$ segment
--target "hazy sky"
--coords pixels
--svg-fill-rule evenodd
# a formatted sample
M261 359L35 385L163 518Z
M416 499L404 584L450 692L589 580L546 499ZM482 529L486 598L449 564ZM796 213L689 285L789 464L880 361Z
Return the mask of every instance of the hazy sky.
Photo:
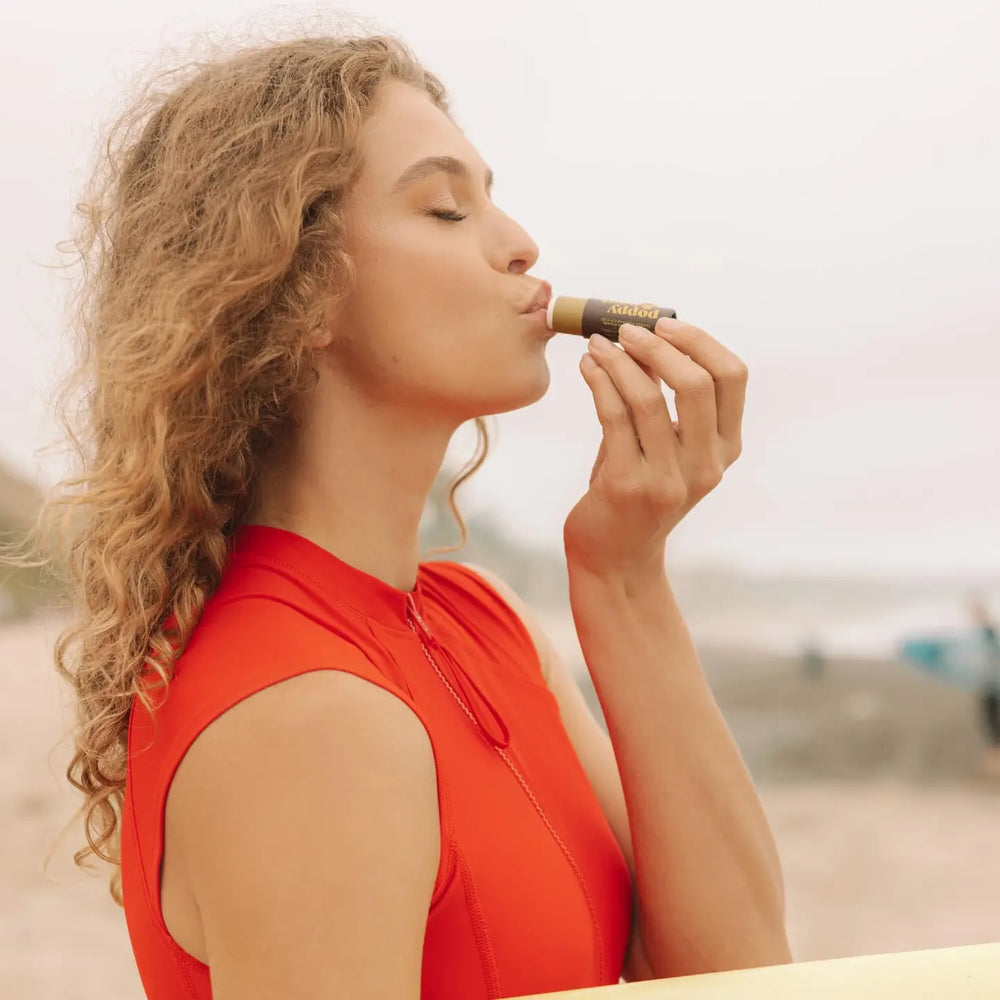
M726 343L750 368L742 456L670 541L677 562L717 560L757 569L1000 570L1000 190L1000 58L1000 9L994 0L725 3L624 0L613 5L509 2L488 8L447 0L394 0L339 6L403 37L448 87L457 121L496 174L494 200L526 227L542 251L532 275L550 280L557 293L661 303ZM272 22L278 7L216 0L73 4L58 2L0 12L0 79L7 138L0 194L8 237L1 245L5 362L0 368L0 455L47 485L63 474L59 457L34 455L59 432L45 408L54 369L62 370L66 342L60 328L65 280L40 265L57 261L100 124L118 107L126 80L165 44L183 44L192 32ZM576 368L584 341L558 336L546 348L553 379L546 397L529 408L494 418L498 432L489 461L457 494L466 515L490 508L521 537L560 549L562 521L586 486L601 434L590 392ZM463 463L474 442L471 425L456 436L450 458Z

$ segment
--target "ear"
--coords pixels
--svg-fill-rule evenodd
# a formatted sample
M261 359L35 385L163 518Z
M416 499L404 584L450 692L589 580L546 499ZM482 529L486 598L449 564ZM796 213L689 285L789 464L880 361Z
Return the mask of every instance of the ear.
M326 348L333 341L333 331L331 325L328 321L324 322L308 331L306 335L306 342L309 347L315 350L320 350Z
M329 298L326 304L321 322L307 332L306 337L306 343L313 349L320 350L329 346L334 340L342 329L343 321L341 315L343 304L343 295Z

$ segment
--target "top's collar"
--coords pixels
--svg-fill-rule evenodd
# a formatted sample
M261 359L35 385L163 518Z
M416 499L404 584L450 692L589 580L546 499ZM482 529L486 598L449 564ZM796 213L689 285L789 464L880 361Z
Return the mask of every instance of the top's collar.
M450 684L462 693L455 697L465 706L486 740L501 750L510 744L510 732L498 710L456 657L433 635L426 621L423 566L419 566L414 589L410 591L401 590L349 564L318 544L297 533L267 525L252 524L240 526L230 539L230 560L257 560L274 568L286 567L300 579L306 579L333 599L386 626L408 630L420 637L429 661L450 675ZM437 662L427 647L438 654Z
M230 558L259 558L272 564L289 563L296 573L304 575L330 596L380 623L391 627L408 628L408 602L412 601L419 612L424 613L424 574L422 566L418 567L416 582L413 591L401 590L343 560L322 546L300 534L270 525L250 524L240 526L230 538Z

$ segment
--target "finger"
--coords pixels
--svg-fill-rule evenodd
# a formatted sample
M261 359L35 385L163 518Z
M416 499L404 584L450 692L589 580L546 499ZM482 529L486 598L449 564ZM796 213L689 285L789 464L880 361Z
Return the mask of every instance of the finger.
M581 358L580 369L592 392L599 421L602 427L606 455L605 460L610 475L616 478L626 478L633 473L642 460L642 453L629 410L608 373L588 353Z
M619 339L628 355L652 368L675 393L675 403L679 424L683 431L683 447L693 454L715 456L719 449L718 419L716 409L716 387L711 374L662 336L637 326L638 336L634 338L627 335L625 325L619 329ZM681 440L675 436L679 448Z
M663 317L656 324L656 335L663 337L712 375L716 388L717 431L720 438L729 445L738 445L741 439L748 373L747 365L736 355L702 329L679 320Z
M633 361L657 386L662 385L662 380L658 374L647 364L633 357Z
M670 469L676 467L678 444L673 429L669 411L658 379L651 379L627 352L609 344L609 348L598 347L601 337L597 335L591 352L612 378L619 393L628 405L643 454L648 462L658 469Z
M648 365L633 357L634 363L658 386L662 386L663 382L659 375ZM671 424L673 430L679 441L680 424L671 417ZM664 398L667 403L668 411L670 410L669 401L666 396Z
M664 383L658 374L648 365L633 357L634 362L658 387L662 387ZM671 418L673 431L677 434L679 430L679 424ZM668 413L670 410L670 400L664 395L668 408Z

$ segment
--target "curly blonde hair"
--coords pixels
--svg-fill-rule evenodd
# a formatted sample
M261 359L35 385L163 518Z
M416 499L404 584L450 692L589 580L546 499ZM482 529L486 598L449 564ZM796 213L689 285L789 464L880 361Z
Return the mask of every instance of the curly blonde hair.
M86 799L73 820L83 815L87 846L73 854L78 868L93 854L112 864L110 895L122 907L120 851L129 716L135 695L151 706L139 678L148 663L165 685L224 569L229 538L254 507L260 457L300 424L297 404L317 382L304 336L354 281L357 272L341 244L341 197L360 172L359 133L382 81L392 78L420 87L450 116L444 88L400 40L389 35L340 33L242 47L154 74L102 137L103 149L77 208L71 244L83 273L72 297L69 326L77 341L72 366L57 391L55 409L73 449L75 477L62 479L47 495L22 545L2 547L5 563L49 571L72 609L72 621L54 643L54 666L75 690L74 756L65 774ZM448 500L462 533L460 544L428 553L453 552L467 543L467 527L454 501L455 490L484 463L490 442L484 418L476 418L477 452L451 484ZM70 396L80 385L86 389L74 426L67 415Z

